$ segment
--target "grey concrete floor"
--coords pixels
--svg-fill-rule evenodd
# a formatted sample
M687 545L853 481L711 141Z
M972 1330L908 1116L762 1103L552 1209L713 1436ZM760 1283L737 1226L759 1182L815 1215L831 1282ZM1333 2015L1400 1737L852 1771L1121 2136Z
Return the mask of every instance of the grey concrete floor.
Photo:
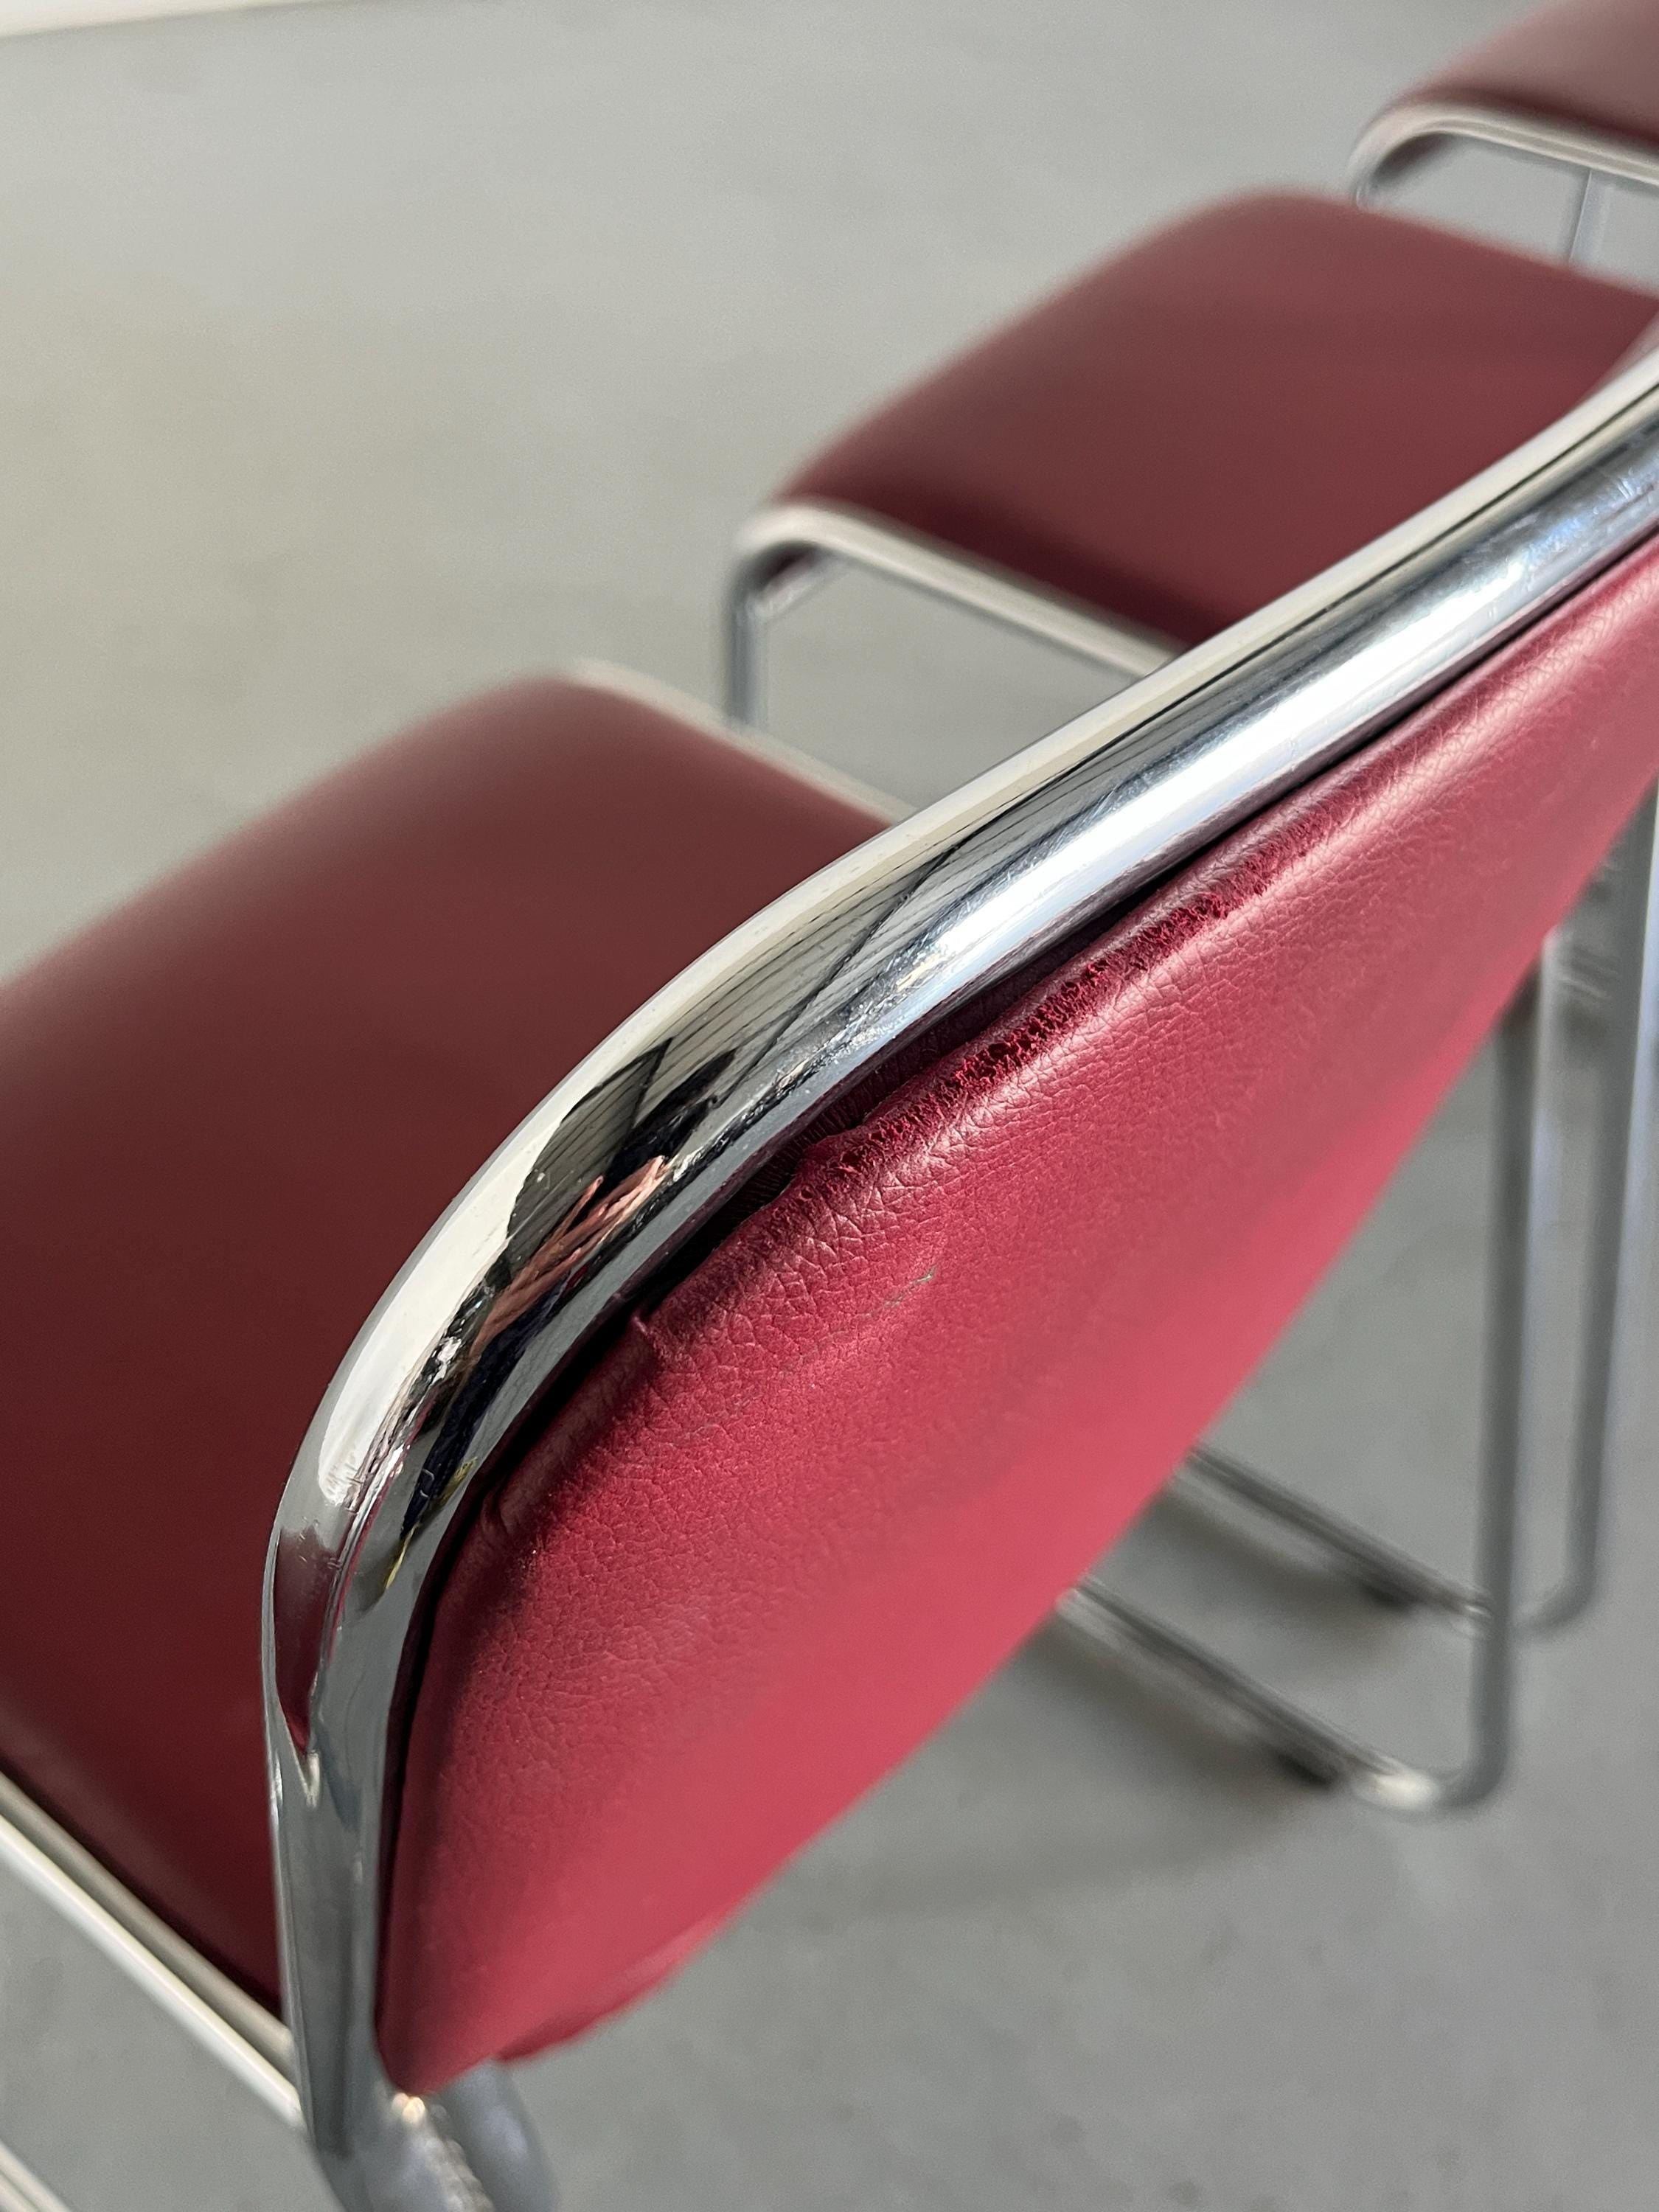
M1026 9L945 0L772 8L755 0L367 0L0 45L0 963L12 965L244 817L417 712L501 676L598 653L708 694L720 550L744 511L788 463L872 397L1114 242L1207 195L1264 182L1333 183L1358 125L1411 76L1514 10L1500 0L1062 0ZM906 2207L951 2212L1633 2212L1655 2202L1659 1969L1650 1836L1659 1819L1659 1696L1644 1594L1659 1569L1648 1377L1626 1467L1615 1585L1595 1621L1534 1656L1516 1784L1480 1815L1413 1826L1300 1790L1042 1638L915 1760L805 1856L664 1995L526 2077L575 2212ZM1486 1106L1478 1071L1225 1429L1235 1440L1455 1561L1467 1541ZM81 2211L322 2206L304 2154L20 1889L0 1882L0 2129ZM1087 676L851 589L804 616L779 668L781 723L828 759L923 799L1089 702ZM1350 1614L1292 1576L1241 1577L1153 1526L1115 1570L1425 1748L1454 1726L1458 1653ZM1522 229L1552 210L1478 178L1467 189ZM1632 268L1659 265L1638 225L1619 245Z

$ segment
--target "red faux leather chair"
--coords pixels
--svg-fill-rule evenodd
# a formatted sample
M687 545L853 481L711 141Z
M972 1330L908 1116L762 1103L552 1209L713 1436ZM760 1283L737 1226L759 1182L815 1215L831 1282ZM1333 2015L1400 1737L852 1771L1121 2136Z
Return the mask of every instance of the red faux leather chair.
M1 1410L0 1845L311 2138L350 2209L544 2206L546 2176L498 2063L576 2033L671 1972L789 1854L937 1725L1036 1625L1143 1505L1294 1311L1495 1018L1510 1072L1498 1193L1512 1263L1499 1273L1480 1589L1500 1623L1514 1606L1514 1498L1531 1334L1535 950L1632 813L1628 1088L1651 1058L1652 696L1659 667L1659 386L1639 368L1466 489L969 787L895 827L859 795L626 691L533 684L441 720L304 797L41 963L0 999L0 1139L12 1380ZM1296 1714L1244 1706L1270 1743L1389 1802L1475 1796L1492 1771L1413 1773ZM1069 1601L1076 1626L1115 1641L1124 1623L1085 1583Z
M1649 339L1656 303L1652 295L1424 225L1311 197L1265 196L1204 210L1110 260L903 393L809 462L741 533L727 601L727 707L740 720L760 716L764 632L809 584L844 565L870 569L1134 676L1237 622L1427 504L1554 419ZM1591 1261L1565 1567L1528 1613L1529 1626L1559 1626L1581 1613L1596 1587L1608 1443L1609 1347L1620 1325L1623 1230L1607 1225ZM1480 1594L1385 1548L1258 1471L1205 1445L1181 1481L1314 1540L1333 1563L1401 1597L1491 1628ZM1622 1076L1610 1077L1604 1160L1632 1158ZM1553 943L1545 971L1547 1030L1559 1038L1569 963ZM1536 1110L1553 1122L1558 1045ZM1607 1224L1627 1218L1630 1194L1609 1189Z
M1514 1604L1514 1494L1528 1342L1536 948L1632 812L1639 953L1659 763L1659 392L1639 369L1466 491L970 787L891 829L860 798L636 697L588 684L527 686L431 725L307 795L41 963L0 1001L0 1139L12 1380L1 1414L0 1756L9 1773L0 1843L278 2107L302 2113L341 2203L353 2208L544 2205L546 2177L497 2063L578 2033L672 1970L785 1857L949 1714L1138 1512L1314 1284L1496 1017L1512 1074L1498 1193L1516 1261L1499 1279L1482 1585L1499 1613ZM1490 1772L1416 1778L1296 1715L1249 1709L1270 1742L1388 1801L1477 1793ZM1648 1063L1654 963L1635 960L1632 1071ZM1121 1629L1086 1583L1069 1603L1085 1632ZM264 1851L265 1756L276 1807L276 1881Z
M1651 0L1567 0L1540 9L1454 60L1391 104L1364 132L1351 160L1350 181L1357 198L1367 202L1429 155L1461 146L1483 147L1565 172L1575 185L1564 249L1568 260L1593 260L1613 191L1620 185L1659 191L1659 7Z

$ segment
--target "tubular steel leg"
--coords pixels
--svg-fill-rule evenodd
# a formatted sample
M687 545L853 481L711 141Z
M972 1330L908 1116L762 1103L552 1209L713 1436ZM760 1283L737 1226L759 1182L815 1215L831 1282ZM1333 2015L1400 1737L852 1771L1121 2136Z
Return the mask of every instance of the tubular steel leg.
M1656 794L1650 792L1632 822L1620 847L1615 882L1614 941L1581 1348L1565 1567L1560 1580L1530 1615L1529 1625L1550 1628L1569 1623L1584 1610L1596 1591L1605 1527L1607 1476L1629 1349L1629 1320L1650 1176L1656 1058L1659 1040L1659 850L1656 839Z
M1582 173L1571 210L1563 258L1567 263L1582 265L1593 261L1601 246L1613 188L1607 178L1588 169Z
M1244 1723L1249 1731L1297 1770L1322 1782L1343 1784L1368 1802L1393 1810L1432 1812L1476 1802L1497 1787L1509 1763L1512 1734L1520 1494L1530 1454L1539 1269L1540 1183L1545 1173L1549 1118L1540 1108L1540 984L1535 969L1505 1012L1497 1032L1498 1071L1476 1572L1473 1588L1464 1589L1222 1455L1206 1449L1181 1480L1222 1490L1315 1542L1376 1595L1391 1602L1429 1606L1466 1622L1474 1633L1468 1753L1450 1770L1427 1770L1375 1749L1274 1692L1201 1645L1085 1579L1060 1602L1060 1618L1095 1646L1152 1663L1202 1707Z
M1470 1584L1444 1574L1338 1516L1327 1512L1299 1492L1213 1447L1201 1444L1191 1452L1169 1486L1177 1497L1224 1498L1302 1538L1380 1603L1403 1609L1435 1611L1458 1623L1478 1620L1485 1613L1484 1599Z
M724 710L729 720L745 727L759 727L764 714L764 587L746 563L735 568L729 580L724 612Z
M764 585L748 563L736 566L729 578L724 611L724 710L730 721L746 727L759 727L764 711Z
M1539 1091L1535 1106L1542 1124L1537 1164L1540 1183L1534 1196L1542 1229L1547 1233L1563 1227L1566 1213L1567 1086L1571 1066L1570 1014L1573 992L1571 941L1565 923L1551 931L1541 947L1538 964L1539 992Z
M763 643L760 633L760 611L756 601L735 585L726 609L723 702L723 711L732 722L747 727L759 727L761 708L761 658Z
M828 580L836 564L833 557L805 549L769 548L735 562L727 580L723 617L724 710L728 720L748 728L763 728L766 710L765 631L770 623Z

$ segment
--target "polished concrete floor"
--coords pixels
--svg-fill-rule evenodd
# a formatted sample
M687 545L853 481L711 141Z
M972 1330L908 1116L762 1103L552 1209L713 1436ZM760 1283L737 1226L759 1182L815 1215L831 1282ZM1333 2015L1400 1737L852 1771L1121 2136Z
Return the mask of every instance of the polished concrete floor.
M720 549L745 508L793 458L876 393L1102 249L1206 195L1266 182L1333 183L1356 128L1399 84L1513 9L1494 0L1050 0L1031 9L946 0L775 7L750 0L365 0L0 43L0 962L13 964L275 797L421 710L501 675L599 654L708 694ZM1632 2212L1654 2202L1659 1964L1651 1838L1659 1820L1659 1691L1645 1596L1659 1571L1650 1377L1626 1447L1614 1586L1593 1622L1535 1654L1526 1682L1524 1761L1501 1802L1437 1826L1391 1820L1293 1784L1042 1638L914 1762L805 1856L668 1992L526 2078L575 2212ZM1225 1425L1232 1438L1454 1562L1467 1549L1484 1173L1485 1072L1475 1072L1348 1260ZM303 2153L18 1888L0 1881L0 2130L80 2212L267 2212L324 2203ZM1088 675L851 587L815 602L779 659L780 725L830 759L920 799L1088 702ZM1179 1528L1140 1533L1116 1571L1414 1747L1448 1740L1462 1651L1339 1603L1302 1575L1237 1571ZM1538 197L1474 177L1464 189L1520 228L1554 218ZM1583 1032L1573 1083L1577 1124L1595 1039Z

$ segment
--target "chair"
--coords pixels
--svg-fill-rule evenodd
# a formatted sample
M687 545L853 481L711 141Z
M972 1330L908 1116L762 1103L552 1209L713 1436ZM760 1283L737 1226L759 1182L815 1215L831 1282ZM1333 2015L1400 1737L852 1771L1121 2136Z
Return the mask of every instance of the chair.
M769 627L810 588L846 566L884 575L1134 677L1230 625L1407 518L1559 417L1645 337L1659 307L1654 295L1404 220L1309 196L1267 195L1222 204L1158 233L1005 326L848 431L800 469L740 532L726 605L726 706L736 720L763 722L763 653Z
M1613 191L1620 185L1659 191L1659 19L1649 0L1568 0L1534 13L1456 59L1391 104L1364 131L1350 161L1349 180L1356 198L1368 204L1424 158L1450 147L1475 144L1565 172L1576 185L1562 251L1569 262L1594 260Z
M866 568L1136 677L1220 631L1422 507L1559 416L1648 337L1656 302L1650 295L1421 225L1310 197L1267 196L1208 209L1101 266L866 419L810 462L741 532L726 598L727 708L752 720L762 714L764 637L777 617L842 567ZM1565 1566L1527 1612L1528 1626L1560 1626L1582 1612L1596 1586L1603 1519L1613 1352L1626 1277L1634 1168L1643 1139L1628 964L1607 1081ZM1377 1596L1492 1631L1484 1593L1401 1553L1232 1456L1204 1444L1194 1450L1180 1486L1200 1502L1223 1503L1276 1539L1290 1533ZM1552 1157L1565 961L1553 939L1542 966L1547 1075L1533 1102ZM1138 1610L1118 1607L1118 1627L1141 1654L1170 1656L1164 1633ZM1223 1670L1230 1695L1272 1698ZM1644 925L1626 915L1619 928L1634 944ZM1626 877L1644 882L1645 862L1633 853ZM1480 1708L1473 1763L1486 1763ZM1498 1275L1510 1262L1500 1242L1491 1261Z
M13 983L0 1006L0 1158L9 1186L4 1495L10 1541L0 1561L0 1845L310 2139L351 2211L545 2207L546 2174L500 2063L579 2033L668 1973L794 1849L915 1744L1012 1649L1153 1493L1299 1304L1495 1018L1511 1069L1498 1182L1514 1261L1499 1277L1483 1577L1499 1627L1511 1609L1531 1310L1537 947L1632 813L1650 853L1659 625L1659 382L1640 367L1462 492L957 795L907 821L640 697L588 684L530 686L438 722L295 803ZM254 1638L259 1620L276 1880L268 1864ZM1348 1747L1380 1795L1404 1786L1399 1765Z
M454 713L335 778L53 955L0 994L0 1170L7 1233L0 1303L36 1348L3 1420L5 1545L0 1577L0 1855L76 1916L279 2110L298 2118L280 1988L259 1684L261 1577L284 1479L314 1407L378 1295L466 1178L568 1068L696 953L888 820L887 805L773 748L766 756L610 679L526 684ZM624 863L638 884L597 931Z
M1474 146L1561 173L1573 186L1559 251L1567 262L1593 265L1600 253L1613 198L1620 186L1651 193L1659 188L1659 14L1644 0L1569 0L1533 14L1461 57L1392 103L1363 133L1350 160L1347 181L1358 204L1374 206L1413 171L1438 155ZM1610 988L1604 942L1614 888L1606 875L1594 881L1554 964L1553 988L1589 1010L1601 1006ZM1577 1564L1555 1615L1568 1620L1589 1601L1597 1577L1595 1532L1589 1528L1576 1540Z

